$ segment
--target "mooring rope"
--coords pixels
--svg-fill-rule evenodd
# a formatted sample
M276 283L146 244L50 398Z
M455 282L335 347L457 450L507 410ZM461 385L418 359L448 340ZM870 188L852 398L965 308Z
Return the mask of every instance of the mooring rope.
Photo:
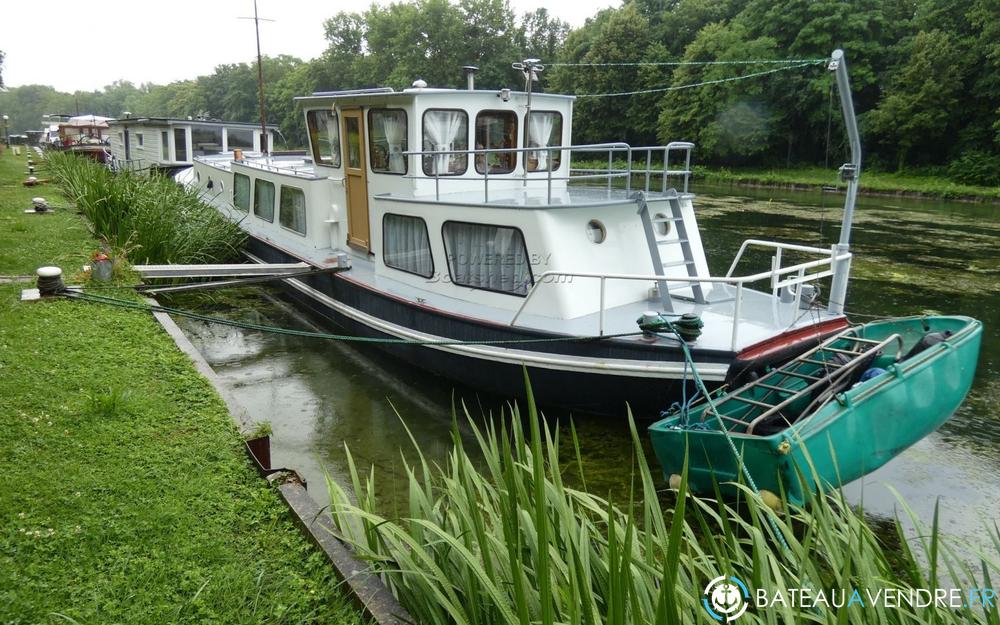
M546 63L546 67L617 67L640 66L670 66L735 65L776 64L816 64L828 62L828 58L818 58L814 59L780 59L740 60L724 61L720 60L710 61L679 61L657 62L635 62L575 63Z
M760 498L761 493L737 449L720 414L717 410L712 396L706 387L698 371L686 341L680 335L671 321L660 318L669 333L675 334L682 348L686 363L690 368L694 380L698 389L702 393L718 423L733 456L740 468L741 473L755 494ZM771 528L785 552L792 554L791 549L782 531L773 517L773 513L766 515ZM672 337L663 337L660 332L653 332L662 338L674 338ZM686 385L686 378L682 383Z
M570 335L554 337L470 340L446 339L414 339L367 337L292 329L246 322L199 314L192 311L154 304L150 304L74 291L63 291L61 294L69 298L147 312L160 312L189 318L213 324L284 335L318 339L360 343L412 345L439 346L481 345L486 346L518 345L569 342L594 342L606 339L621 338L642 335L642 331L601 335Z
M818 64L826 60L815 61L811 60L800 63L744 75L705 81L683 85L633 91L597 94L574 94L578 98L592 98L611 97L646 94L678 91L710 85L739 81Z

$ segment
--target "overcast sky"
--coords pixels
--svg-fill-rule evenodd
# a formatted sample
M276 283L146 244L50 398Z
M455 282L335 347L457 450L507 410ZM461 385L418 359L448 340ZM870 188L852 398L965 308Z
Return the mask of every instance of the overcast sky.
M161 84L208 74L218 64L251 61L255 54L253 22L236 18L253 15L253 0L169 0L163 3L138 0L41 0L2 0L0 7L0 49L6 53L3 74L5 85L48 84L62 91L93 90L120 79ZM258 0L259 15L277 21L261 23L262 52L267 55L287 54L306 59L317 57L324 50L323 21L341 10L362 11L370 2L346 4L295 0ZM540 3L529 0L510 0L516 15L544 5L555 16L577 27L603 7L620 4L614 0L550 0ZM514 59L497 59L507 64Z

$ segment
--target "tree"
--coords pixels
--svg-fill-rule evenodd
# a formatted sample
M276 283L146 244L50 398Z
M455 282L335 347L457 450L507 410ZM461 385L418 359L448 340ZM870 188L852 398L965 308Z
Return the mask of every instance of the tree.
M5 55L1 49L0 52L0 88L4 88L3 75L3 67Z
M539 58L544 62L554 61L558 52L570 30L568 23L550 16L546 8L542 7L532 12L523 14L516 36L517 43L522 56Z
M739 163L774 151L779 137L773 130L782 116L771 104L770 92L765 81L755 81L723 82L668 92L660 102L659 137L662 142L683 140L696 142L699 152L714 160ZM693 42L688 46L683 60L688 63L707 62L743 61L747 59L767 60L776 58L778 49L774 38L764 37L751 38L747 28L737 22L711 24L701 29ZM673 88L724 80L736 76L735 66L718 64L696 65L681 65L674 73ZM746 73L750 69L741 69L739 73ZM762 66L748 66L758 70Z
M936 146L947 145L953 116L962 95L963 77L960 73L962 53L949 34L939 30L918 33L912 40L907 62L899 71L877 108L867 118L872 130L886 137L897 146L897 169L903 170L908 156L919 146Z
M567 38L558 62L574 64L589 64L584 66L569 65L555 68L550 77L552 88L560 92L581 94L576 104L574 135L577 142L593 143L616 139L641 145L651 143L656 115L649 100L640 96L588 97L595 95L642 90L652 83L661 86L669 79L669 73L660 67L648 71L636 66L615 64L659 60L663 48L651 48L649 21L632 1L619 9L606 9L588 21L584 28L571 32Z

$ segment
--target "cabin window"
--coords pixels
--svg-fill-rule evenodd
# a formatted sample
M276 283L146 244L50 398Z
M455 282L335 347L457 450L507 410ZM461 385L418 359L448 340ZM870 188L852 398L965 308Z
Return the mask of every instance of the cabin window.
M468 116L466 112L458 110L430 109L423 114L423 152L464 150L468 150ZM439 154L423 157L423 171L425 175L460 175L466 173L468 157L466 154Z
M368 111L369 133L369 147L372 172L399 174L407 174L407 159L403 154L407 149L407 116L405 111L401 109L372 109Z
M216 127L194 126L192 129L192 142L193 146L192 151L195 156L218 154L222 152L222 127Z
M525 148L535 147L560 146L562 142L562 116L559 112L541 111L530 111L527 121L527 130L525 138ZM555 170L559 168L561 157L561 151L539 151L525 153L525 166L527 171L542 171Z
M227 147L229 151L237 149L253 150L253 139L254 131L249 129L239 129L229 128L227 131Z
M477 115L475 130L476 149L515 149L517 145L517 115L511 111L483 111ZM516 152L502 153L481 154L476 156L476 172L481 173L486 173L488 168L489 173L509 173L514 170L516 162Z
M306 205L304 192L299 188L282 185L281 188L279 220L280 225L299 234L306 235Z
M162 131L160 136L161 142L161 161L169 161L169 136L167 131Z
M234 172L233 191L233 203L236 208L245 212L249 210L250 202L250 188L251 184L248 176Z
M450 276L453 283L463 286L517 295L525 297L533 281L527 251L522 233L516 228L492 225L449 221L444 223L442 230Z
M143 134L141 133L136 133L137 142L140 147L144 145Z
M387 266L428 278L433 275L433 263L427 227L423 219L416 217L393 214L386 214L383 219L383 260Z
M331 111L323 110L313 110L307 112L307 120L309 135L313 157L315 163L337 168L341 167L340 141L337 115Z
M176 161L185 162L189 160L188 155L186 133L185 129L181 128L176 128L174 131L175 151Z
M274 214L274 210L275 188L273 183L263 180L256 180L254 186L254 214L260 218L269 222L273 222Z

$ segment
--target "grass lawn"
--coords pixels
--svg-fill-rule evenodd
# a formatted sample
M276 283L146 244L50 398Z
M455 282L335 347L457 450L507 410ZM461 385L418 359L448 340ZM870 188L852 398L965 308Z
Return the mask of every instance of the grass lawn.
M277 493L255 474L241 450L241 440L217 394L148 314L66 300L25 303L17 301L22 284L0 285L0 452L5 462L5 485L0 491L0 623L139 623L357 623L361 618L342 595L323 556L298 532ZM43 195L53 204L66 205L52 186L23 189L24 160L7 152L0 160L0 275L30 274L40 264L59 264L72 275L95 247L81 218L67 210L44 216L23 215L32 196Z
M871 172L862 170L860 189L862 193L897 194L1000 202L1000 188L960 184L940 176L918 174ZM846 187L839 180L836 168L798 167L788 169L716 168L698 166L694 169L698 178L711 182L726 182L740 184L757 184L765 186L786 186L799 185L812 187L831 186Z

